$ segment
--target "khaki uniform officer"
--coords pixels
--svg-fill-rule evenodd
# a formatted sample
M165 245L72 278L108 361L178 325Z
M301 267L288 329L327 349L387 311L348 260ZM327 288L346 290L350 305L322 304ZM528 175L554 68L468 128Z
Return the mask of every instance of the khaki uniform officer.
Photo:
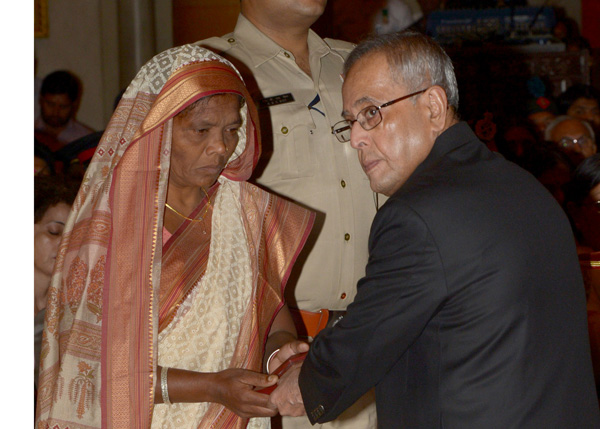
M260 108L263 155L266 165L256 180L260 185L302 204L318 213L312 239L314 243L297 278L290 280L286 297L291 306L297 306L303 310L316 311L323 308L331 310L345 310L356 294L356 282L363 276L367 258L367 244L369 228L376 211L376 198L352 148L339 142L331 133L331 126L342 119L341 84L343 62L354 46L349 43L321 38L315 33L308 30L308 40L310 75L299 67L292 52L283 48L262 32L245 15L240 15L234 32L219 38L212 38L197 43L223 54L242 71L246 83L256 99ZM337 420L322 427L376 428L374 397L371 391ZM304 415L298 418L283 418L283 428L312 427Z

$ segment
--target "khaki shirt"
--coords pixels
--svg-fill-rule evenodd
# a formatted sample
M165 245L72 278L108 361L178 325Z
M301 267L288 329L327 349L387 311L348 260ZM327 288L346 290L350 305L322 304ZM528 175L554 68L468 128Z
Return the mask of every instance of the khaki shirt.
M287 197L317 212L317 221L307 244L307 249L314 243L305 261L299 260L297 267L304 262L300 272L296 268L285 295L290 304L306 310L315 311L321 308L343 310L355 297L357 281L363 276L368 257L368 235L375 212L375 196L358 161L356 151L347 143L339 143L331 133L331 126L341 120L342 103L341 94L343 61L354 47L350 43L328 39L324 40L311 31L308 38L312 79L298 67L293 56L262 33L248 20L240 14L234 32L218 38L211 38L197 43L221 54L232 61L240 71L260 111L263 155L266 166L257 168L256 182L274 192ZM290 93L294 101L277 104L272 97ZM307 108L318 94L320 100L312 109Z

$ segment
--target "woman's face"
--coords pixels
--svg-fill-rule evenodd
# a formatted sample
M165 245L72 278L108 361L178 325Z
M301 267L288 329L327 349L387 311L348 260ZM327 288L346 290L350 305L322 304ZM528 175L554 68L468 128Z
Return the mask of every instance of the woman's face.
M64 227L70 211L70 206L64 203L60 203L49 208L39 222L34 224L34 266L35 270L43 274L50 276L52 273Z
M238 131L242 123L239 96L231 94L220 94L209 99L207 103L200 103L187 113L175 117L173 123L172 151L169 184L180 188L195 187L209 188L216 181L236 147L238 142Z

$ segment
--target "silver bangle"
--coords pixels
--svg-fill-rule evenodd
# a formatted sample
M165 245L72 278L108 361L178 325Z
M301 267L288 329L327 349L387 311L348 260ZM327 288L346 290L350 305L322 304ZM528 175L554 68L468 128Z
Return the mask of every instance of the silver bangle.
M170 398L169 400L168 386L167 379L168 367L162 367L161 370L161 387L163 403L168 404L166 405L171 405Z
M266 368L267 374L270 374L269 366L271 362L271 361L280 350L279 348L272 352L268 359L266 364Z

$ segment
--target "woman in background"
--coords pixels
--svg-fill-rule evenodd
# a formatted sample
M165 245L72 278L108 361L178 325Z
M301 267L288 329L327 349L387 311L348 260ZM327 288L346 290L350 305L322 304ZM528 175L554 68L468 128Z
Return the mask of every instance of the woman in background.
M37 389L39 361L47 295L64 228L72 205L75 199L79 186L78 182L59 176L38 175L34 180L34 340L35 362L35 376L34 381Z

